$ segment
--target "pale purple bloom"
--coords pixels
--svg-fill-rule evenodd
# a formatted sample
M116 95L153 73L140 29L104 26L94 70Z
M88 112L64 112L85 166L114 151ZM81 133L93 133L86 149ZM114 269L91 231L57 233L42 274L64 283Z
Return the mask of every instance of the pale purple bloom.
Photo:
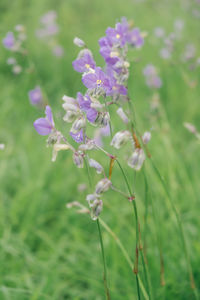
M127 39L128 43L137 48L143 47L142 46L144 43L144 39L141 34L139 28L135 28L129 32L128 35Z
M121 47L122 47L126 44L127 40L127 35L129 27L127 22L125 18L124 18L121 23L117 23L115 27L115 28L108 27L106 31L106 35L110 43L114 45L118 45Z
M80 130L80 131L76 133L70 132L70 136L74 139L74 141L78 143L82 143L83 141L83 129Z
M81 73L88 72L90 68L91 69L94 69L96 65L94 60L92 56L90 51L86 50L82 50L84 51L82 56L74 61L72 63L73 67L76 71Z
M100 67L96 67L94 72L90 72L84 75L83 74L82 80L84 85L89 89L102 88L105 90L107 90L109 87L108 79L106 75L102 70Z
M13 32L9 32L5 35L7 36L3 39L3 44L5 48L9 49L13 49L13 48L15 44L15 38Z
M108 89L107 96L111 96L116 94L123 95L127 95L127 88L125 86L118 84L115 78L113 77L109 77L109 81L110 89L109 91Z
M160 88L162 86L162 82L161 78L157 75L157 71L155 67L151 64L148 65L144 68L143 73L145 75L146 79L146 83L149 87L156 88Z
M85 112L88 120L89 122L94 123L97 117L98 113L95 109L91 107L91 100L89 96L89 95L86 94L84 97L80 92L77 95L77 100L79 104L81 110Z
M100 48L100 53L105 60L107 64L112 65L114 65L120 60L119 55L117 51L112 51L112 48L109 46L104 46Z
M52 113L50 106L46 106L45 113L46 117L44 118L40 118L38 119L34 122L34 126L37 132L41 135L49 135L55 127L55 126Z
M37 105L41 103L42 103L42 101L43 99L41 90L39 86L36 87L36 88L30 91L29 92L29 97L30 101L33 105Z

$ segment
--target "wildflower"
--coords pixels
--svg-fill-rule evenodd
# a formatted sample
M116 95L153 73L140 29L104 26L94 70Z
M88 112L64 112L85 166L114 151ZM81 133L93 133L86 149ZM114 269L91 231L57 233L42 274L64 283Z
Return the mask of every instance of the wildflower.
M145 75L146 79L146 83L149 87L154 88L160 88L162 86L162 82L161 78L157 75L157 71L155 67L151 64L149 64L144 68L143 73Z
M78 93L77 94L77 100L79 104L80 109L85 112L86 112L86 115L89 122L94 123L97 118L98 113L95 109L91 107L92 102L90 96L86 94L84 97L80 92Z
M83 159L84 155L82 151L75 151L73 154L73 160L75 164L78 168L83 168L84 164L84 160Z
M106 91L108 87L109 89L108 79L106 75L102 70L100 67L96 67L94 71L95 72L90 72L83 75L82 80L83 84L89 89L97 89L101 88L105 90Z
M117 113L122 120L125 124L128 124L129 120L127 116L123 110L123 108L121 107L117 109Z
M93 159L89 159L89 166L95 168L97 173L97 174L101 174L103 172L103 168L97 161Z
M89 194L88 196L87 194L86 201L88 202L89 206L91 209L91 216L92 220L96 220L100 214L103 208L103 201L98 198L99 196L100 195L93 194Z
M110 145L116 148L116 149L120 149L120 147L127 143L131 138L131 135L129 131L125 130L126 131L120 131L115 134L112 140Z
M81 50L78 57L75 61L72 62L73 68L78 72L82 73L87 72L92 69L95 69L96 65L92 55L91 51L87 49L83 49L85 50Z
M132 155L131 156L128 161L128 165L132 168L138 171L140 170L142 166L145 159L145 155L143 149L141 148L136 148Z
M33 105L37 105L42 103L43 99L42 93L40 87L38 86L36 87L34 87L36 88L30 91L29 92L29 97L30 101Z
M74 133L70 131L70 135L74 140L74 141L78 143L82 143L83 141L83 130L82 129L78 132Z
M34 123L34 126L37 132L41 135L49 135L55 128L55 126L52 113L50 106L46 106L45 113L46 117L45 118L41 118L37 119Z
M137 48L141 48L143 46L144 42L144 38L143 38L141 33L139 29L140 28L136 28L132 29L128 34L128 36L127 40L129 44Z
M128 29L129 29L128 23L125 18L124 18L121 23L117 23L115 26L115 28L108 27L108 28L106 31L106 36L107 38L111 44L119 45L121 48L126 44L127 40Z
M75 45L77 45L79 47L85 47L86 46L84 41L77 37L75 37L73 41Z
M101 180L97 183L95 190L96 194L100 194L107 191L110 187L112 183L111 182L108 178L105 178Z
M3 39L3 43L4 47L10 50L13 50L15 45L15 38L13 32L9 32L5 35L7 36Z
M146 144L150 141L151 137L151 133L149 132L145 132L142 137L143 143Z

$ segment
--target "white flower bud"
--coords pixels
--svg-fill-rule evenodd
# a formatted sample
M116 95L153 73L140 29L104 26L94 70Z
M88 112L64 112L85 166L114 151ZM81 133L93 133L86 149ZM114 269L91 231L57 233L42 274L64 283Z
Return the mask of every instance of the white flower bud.
M97 220L97 219L101 212L103 208L103 201L99 199L96 199L93 204L91 212L91 216L92 220L95 220L93 221Z
M95 148L95 144L94 140L87 140L85 144L81 144L79 147L79 150L84 151L91 150Z
M95 119L95 124L99 125L101 127L106 127L108 125L110 120L110 116L108 112L99 112L96 121Z
M100 194L107 191L110 187L112 183L111 182L109 179L105 178L101 180L97 183L95 190L96 194Z
M120 131L115 134L110 144L112 146L116 148L117 149L118 149L123 145L128 142L131 138L131 136L130 132L126 130L127 131Z
M70 111L68 110L73 111L77 112L77 109L79 112L79 107L76 99L72 98L73 97L69 97L65 95L64 95L62 99L64 102L65 103L61 106L65 109L63 110Z
M88 203L91 208L93 206L93 202L97 199L97 195L95 194L88 194L86 198L86 200Z
M53 149L52 162L55 162L56 161L57 153L61 150L66 150L70 149L70 145L65 144L61 144L57 143L55 145L54 143Z
M83 117L80 118L75 120L73 124L72 125L71 132L76 133L86 126L86 122L85 118L81 118Z
M0 150L4 150L5 148L5 144L0 144Z
M149 143L149 142L151 138L151 133L149 132L145 132L142 137L143 143L145 144Z
M95 168L97 173L97 174L101 174L103 172L103 168L97 161L93 159L89 159L89 166Z
M133 153L131 157L130 157L128 161L128 165L132 168L138 171L139 170L140 170L142 166L145 159L145 155L143 149L139 148L137 148Z
M73 156L73 160L75 164L78 168L83 168L84 162L83 157L83 153L81 151L77 151L75 152L74 152Z
M73 111L67 111L63 118L64 121L68 123L69 123L73 122L76 118L78 114L77 112Z
M77 37L75 37L73 41L74 44L79 47L85 47L86 46L84 41Z
M122 108L121 107L117 109L117 113L122 120L125 124L128 124L129 120Z

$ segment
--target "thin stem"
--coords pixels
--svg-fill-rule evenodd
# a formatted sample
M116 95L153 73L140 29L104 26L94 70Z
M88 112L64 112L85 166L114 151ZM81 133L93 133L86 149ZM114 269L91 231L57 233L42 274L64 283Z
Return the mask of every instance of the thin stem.
M136 241L135 258L135 263L133 271L135 273L136 277L137 292L138 298L140 300L140 287L138 279L138 252L139 234L139 228L138 217L136 204L134 200L132 202L133 204L135 216L136 224ZM132 193L127 177L118 159L116 159L118 165L121 171L127 186L130 196L131 198L133 194Z
M107 280L107 273L106 264L105 257L104 248L102 236L101 231L99 220L98 218L97 220L97 224L99 235L101 248L102 256L103 263L104 269L104 276L103 274L104 285L106 297L107 300L110 300L111 299L110 296Z

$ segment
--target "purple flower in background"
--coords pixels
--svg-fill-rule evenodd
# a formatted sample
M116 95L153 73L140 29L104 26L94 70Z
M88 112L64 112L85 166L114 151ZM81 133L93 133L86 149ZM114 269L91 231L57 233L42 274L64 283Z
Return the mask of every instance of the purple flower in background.
M89 71L89 69L94 69L96 65L94 60L90 51L86 49L80 52L80 56L74 61L72 63L74 69L78 72L83 73Z
M15 38L13 32L9 32L5 35L7 36L3 39L3 44L5 48L9 49L13 49L13 48L15 44Z
M48 11L46 14L41 17L40 22L45 25L49 24L53 24L55 21L57 17L57 15L56 11L51 10L53 11Z
M62 46L58 45L54 46L54 48L52 50L53 54L57 57L62 57L64 54L64 50Z
M39 86L36 86L38 87L34 87L36 88L30 91L29 92L29 96L30 102L34 105L36 105L41 104L43 99L41 90Z
M92 102L90 98L87 94L84 96L79 92L77 95L77 99L81 110L85 112L88 120L89 122L94 123L97 117L98 113L96 110L97 109L92 108L91 105Z
M102 70L100 67L96 67L94 71L95 72L86 73L88 74L83 75L82 80L83 84L89 89L101 88L101 87L106 90L108 89L108 79L106 75Z
M149 87L156 88L160 88L162 85L162 81L160 77L158 76L156 68L151 64L149 64L144 68L143 73L146 78L146 83Z
M139 28L135 28L129 32L128 35L127 39L128 43L129 43L133 46L137 48L143 47L141 46L144 44L144 40L140 32Z
M46 117L45 118L41 118L37 119L34 123L34 126L37 132L41 135L49 135L55 127L55 126L52 113L50 106L46 106L45 113Z
M70 132L70 136L74 139L75 142L79 143L83 142L83 129L80 130L80 131L76 133Z

